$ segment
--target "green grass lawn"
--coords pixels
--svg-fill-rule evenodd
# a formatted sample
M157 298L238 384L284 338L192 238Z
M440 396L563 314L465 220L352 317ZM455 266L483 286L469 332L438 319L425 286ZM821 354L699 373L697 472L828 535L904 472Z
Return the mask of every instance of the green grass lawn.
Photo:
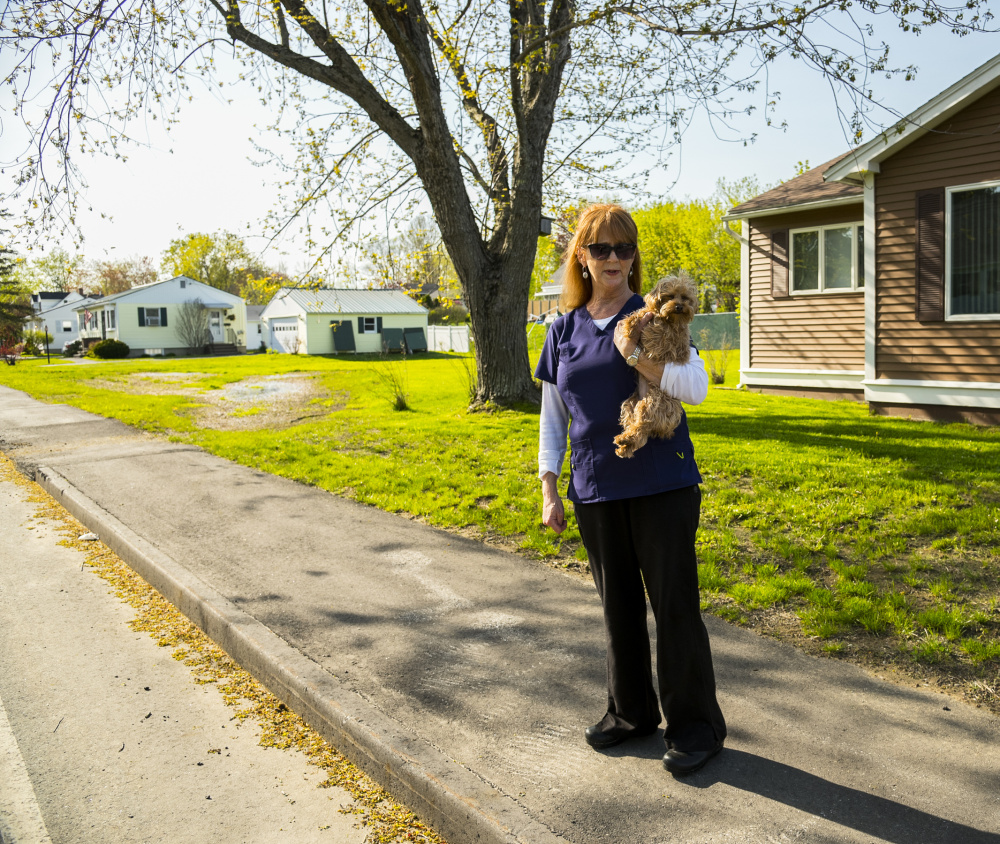
M739 368L733 351L725 385L713 387L705 404L687 410L704 482L703 520L699 540L700 570L705 610L817 650L941 678L1000 711L1000 430L870 417L862 404L764 396L735 390ZM222 457L486 540L568 569L584 569L586 557L571 513L568 530L559 538L541 529L539 484L536 478L537 410L468 414L468 371L461 356L433 354L402 360L261 355L213 359L134 360L75 366L46 366L43 359L0 368L0 382L47 401L65 402L208 450ZM219 430L199 415L218 391L245 378L296 374L313 379L317 392L294 425L257 430ZM407 394L408 410L394 410L384 376L390 374ZM234 404L227 415L252 421L258 409ZM537 357L543 329L537 326L528 339Z

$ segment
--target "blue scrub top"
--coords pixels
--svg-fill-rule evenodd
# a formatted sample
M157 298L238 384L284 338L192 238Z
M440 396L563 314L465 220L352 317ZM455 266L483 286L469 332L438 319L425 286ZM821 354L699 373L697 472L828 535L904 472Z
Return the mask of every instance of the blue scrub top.
M555 320L549 329L534 377L555 384L570 413L571 472L567 497L576 503L588 503L643 496L696 485L702 481L695 460L685 415L670 440L652 438L630 458L619 458L615 453L614 437L622 431L619 421L621 404L635 391L637 373L629 367L613 343L614 326L626 315L644 306L643 298L635 294L603 330L596 325L585 307L579 307Z

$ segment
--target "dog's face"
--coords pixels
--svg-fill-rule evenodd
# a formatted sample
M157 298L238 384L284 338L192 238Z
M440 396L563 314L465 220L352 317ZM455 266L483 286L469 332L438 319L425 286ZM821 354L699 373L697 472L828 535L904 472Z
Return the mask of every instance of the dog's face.
M645 297L645 302L648 308L655 313L658 318L689 323L697 312L698 302L698 295L697 288L694 282L686 278L672 278L660 281Z

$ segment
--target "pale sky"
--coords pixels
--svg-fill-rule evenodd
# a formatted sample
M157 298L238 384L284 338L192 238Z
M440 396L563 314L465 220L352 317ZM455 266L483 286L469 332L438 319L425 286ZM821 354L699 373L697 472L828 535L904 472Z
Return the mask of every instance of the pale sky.
M150 124L149 147L132 149L127 163L98 157L82 164L89 186L79 217L85 238L84 253L90 259L149 255L157 267L169 241L184 233L227 229L244 237L251 249L264 250L264 239L248 235L274 204L273 184L279 173L250 163L258 158L250 139L271 142L261 129L271 117L251 95L230 105L207 93L183 109L179 125L164 135L158 123ZM783 92L775 122L788 121L788 131L766 126L762 114L740 120L735 126L744 134L758 133L756 142L748 146L716 137L705 120L696 121L667 168L658 172L650 187L666 198L703 198L713 193L717 179L755 175L763 186L794 176L796 162L807 159L813 167L847 150L851 142L838 121L828 83L794 64L782 64L771 72L771 86ZM946 32L926 32L920 36L875 32L892 43L891 65L915 64L921 69L915 82L872 80L877 98L905 115L991 58L1000 44L995 34L973 35L961 39ZM0 158L6 171L0 178L10 180L10 159L19 153L22 140L10 111L10 87L0 89ZM287 242L282 253L272 248L263 255L271 266L283 260L292 273L309 262ZM239 96L238 87L226 87L226 96ZM876 116L885 123L893 122L888 115Z

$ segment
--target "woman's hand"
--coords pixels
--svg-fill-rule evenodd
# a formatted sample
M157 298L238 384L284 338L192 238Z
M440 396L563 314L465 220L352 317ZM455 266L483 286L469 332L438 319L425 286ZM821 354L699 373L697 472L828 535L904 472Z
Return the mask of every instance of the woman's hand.
M642 331L653 318L654 314L650 312L642 316L635 324L631 333L627 333L625 329L625 320L620 320L615 327L614 336L614 342L619 352L624 358L628 358L635 349L641 336Z
M556 478L555 473L549 472L542 477L542 491L543 503L542 524L550 528L557 534L562 533L566 527L565 513L563 503L557 491Z

